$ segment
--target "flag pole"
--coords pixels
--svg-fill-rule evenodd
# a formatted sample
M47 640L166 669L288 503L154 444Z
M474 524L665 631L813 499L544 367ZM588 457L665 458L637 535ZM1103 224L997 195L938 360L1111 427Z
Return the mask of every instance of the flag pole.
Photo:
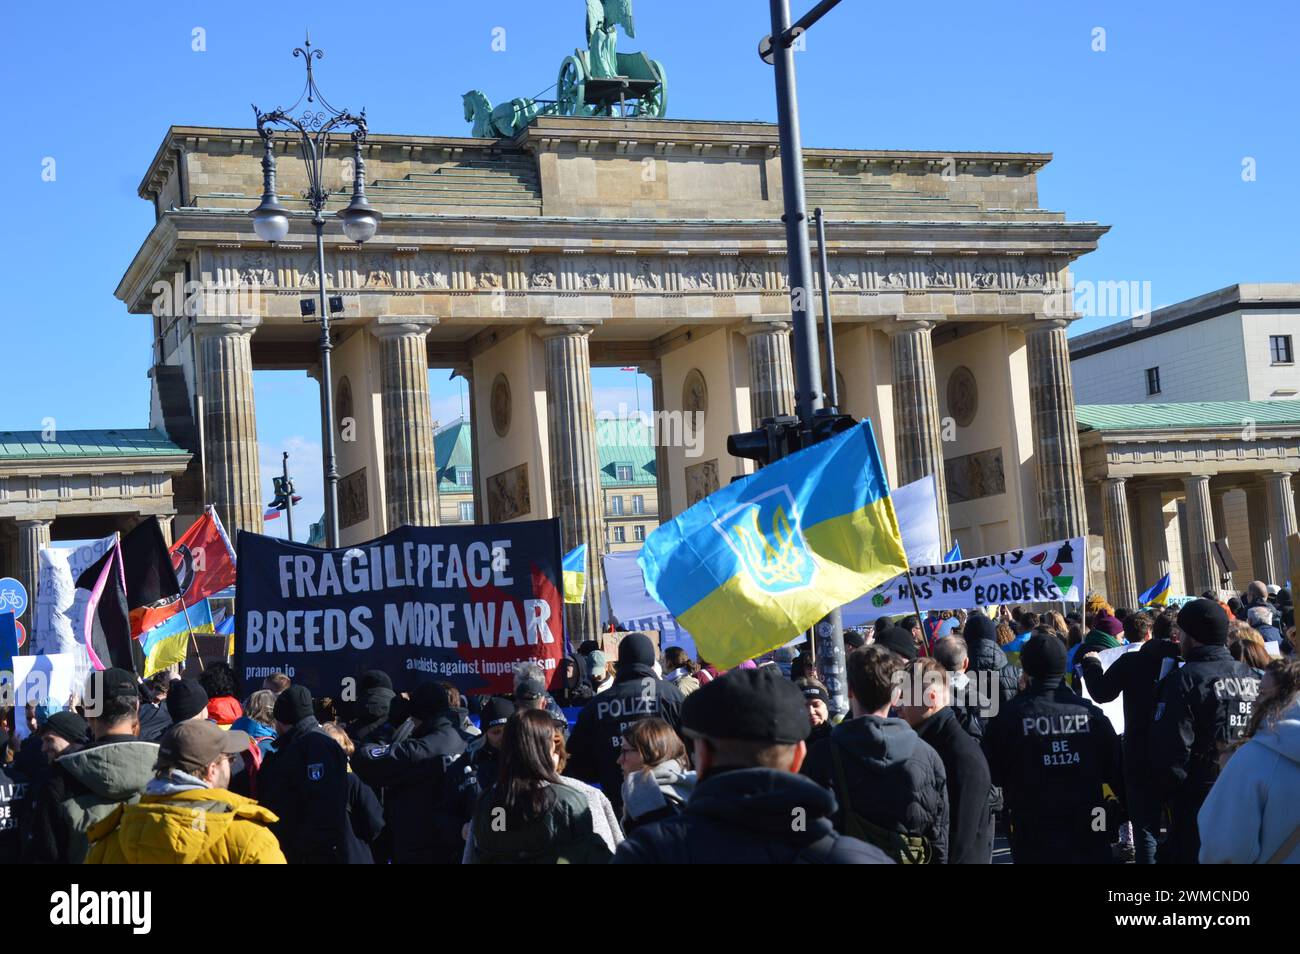
M905 569L905 574L907 578L909 592L918 622L922 629L923 634L922 641L926 656L930 656L929 645L924 635L924 620L916 596L915 588L910 571L910 567Z
M196 654L200 672L204 672L204 667L200 649L197 643L197 639L193 631L192 623L188 614L188 608L182 601L182 613L184 614L189 635Z

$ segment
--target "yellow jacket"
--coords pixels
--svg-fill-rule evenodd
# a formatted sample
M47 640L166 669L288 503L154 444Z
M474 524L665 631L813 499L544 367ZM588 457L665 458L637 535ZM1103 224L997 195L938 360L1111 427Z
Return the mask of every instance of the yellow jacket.
M223 789L194 789L163 795L145 795L135 804L124 804L89 830L90 848L86 864L286 864L285 858L273 833L266 827L278 820L276 815L253 800Z

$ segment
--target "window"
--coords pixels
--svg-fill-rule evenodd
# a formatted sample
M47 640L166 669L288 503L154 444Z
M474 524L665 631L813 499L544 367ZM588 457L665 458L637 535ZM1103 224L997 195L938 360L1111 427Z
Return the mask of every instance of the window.
M1288 335L1274 335L1269 338L1271 363L1275 365L1284 364L1292 364L1294 360L1294 354L1292 346L1292 337Z
M621 525L612 528L614 542L619 543L626 542L625 527Z
M645 525L636 525L634 528L634 540L638 541L644 541L645 537Z
M460 521L470 523L474 522L474 506L472 501L467 502L460 502L459 507Z
M621 482L630 482L633 478L633 468L631 464L615 464L616 479Z
M456 484L464 486L471 485L473 481L471 468L461 468L459 467L455 469L455 480Z
M632 496L632 512L635 514L645 514L644 496L639 494Z
M1161 392L1159 367L1145 369L1146 379L1147 395L1150 396L1160 394Z
M624 498L619 495L615 495L610 498L609 505L609 512L613 515L623 515L624 511Z

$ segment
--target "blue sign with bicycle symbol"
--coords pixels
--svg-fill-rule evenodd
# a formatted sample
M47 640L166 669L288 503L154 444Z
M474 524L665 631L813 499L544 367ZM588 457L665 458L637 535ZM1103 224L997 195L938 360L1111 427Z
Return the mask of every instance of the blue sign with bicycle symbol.
M0 613L13 613L15 617L22 617L28 606L28 594L23 584L17 579L10 577L0 578Z

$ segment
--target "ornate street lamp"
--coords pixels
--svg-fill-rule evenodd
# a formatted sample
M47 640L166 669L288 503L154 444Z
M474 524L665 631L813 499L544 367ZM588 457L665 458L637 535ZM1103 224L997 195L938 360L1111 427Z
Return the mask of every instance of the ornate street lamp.
M361 244L375 235L383 216L366 201L363 149L368 130L364 108L358 116L332 107L320 92L314 81L313 59L322 59L323 51L311 47L309 34L303 47L295 48L292 55L305 58L307 84L296 102L287 108L263 113L254 105L258 131L264 142L263 170L264 190L260 205L250 213L256 234L265 241L276 244L289 234L291 213L280 204L276 189L276 163L274 137L278 132L297 137L307 171L309 185L304 197L311 209L316 238L320 319L321 390L326 547L338 547L338 477L334 438L331 357L330 308L327 300L323 234L328 190L323 184L323 165L332 134L349 129L353 145L354 178L351 202L336 214L348 239ZM305 98L308 104L320 103L314 111L309 105L298 118L290 115Z

